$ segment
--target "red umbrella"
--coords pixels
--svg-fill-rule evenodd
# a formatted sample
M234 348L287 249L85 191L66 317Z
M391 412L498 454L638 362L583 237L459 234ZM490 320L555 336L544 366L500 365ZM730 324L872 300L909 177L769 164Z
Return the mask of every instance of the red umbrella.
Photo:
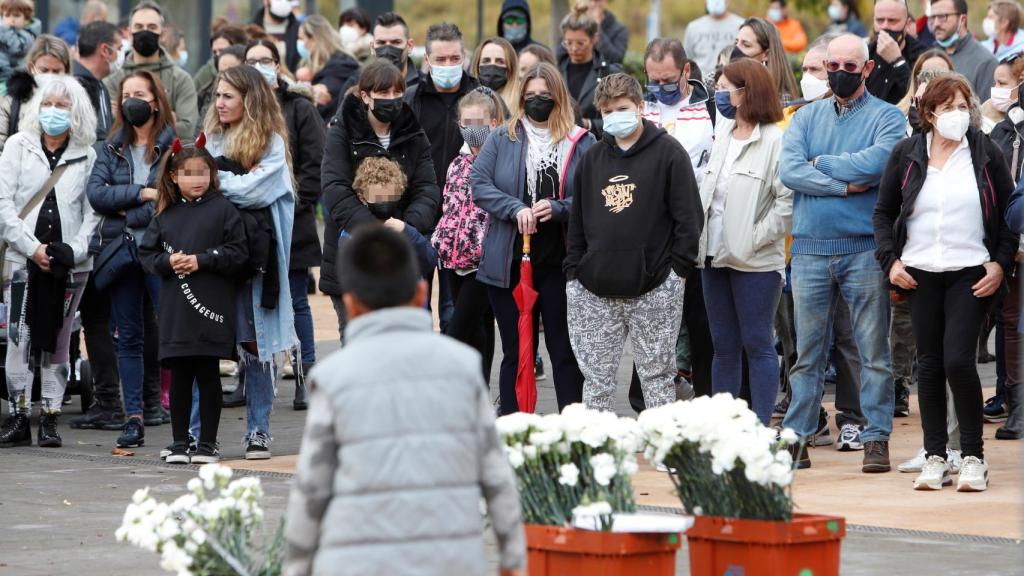
M520 281L513 291L513 295L519 311L519 320L518 324L519 340L518 362L516 382L516 399L520 411L531 413L535 410L537 395L534 367L533 334L533 327L532 310L539 294L533 289L533 272L530 257L530 235L526 234L523 238L523 255L520 267Z

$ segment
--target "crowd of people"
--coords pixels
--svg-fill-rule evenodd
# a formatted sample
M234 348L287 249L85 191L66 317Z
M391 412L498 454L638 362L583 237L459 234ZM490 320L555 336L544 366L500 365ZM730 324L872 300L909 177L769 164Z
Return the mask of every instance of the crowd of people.
M481 380L489 383L499 335L498 414L519 411L521 261L531 261L535 327L541 326L551 366L540 361L536 328L528 361L538 379L551 375L559 409L576 402L613 411L619 360L627 337L634 351L629 400L635 410L720 391L744 398L765 425L778 418L807 442L792 451L799 468L811 466L807 445L863 452L863 472L888 472L893 418L910 414L909 386L917 384L924 448L898 470L917 473L916 489L941 489L958 472L958 490L979 492L989 485L982 439L984 421L1004 421L995 437L1018 440L1024 430L1019 345L1020 194L1024 36L1017 0L992 0L981 41L971 32L965 0L931 0L918 20L902 0L878 0L865 26L853 0L832 0L829 30L811 39L782 0L771 1L766 18L732 15L727 0L706 0L707 15L691 22L682 38L655 38L644 51L642 80L622 72L629 34L603 0L582 0L561 23L561 41L554 51L534 39L528 1L505 0L494 36L468 48L459 27L444 22L428 27L422 67L412 60L413 37L403 16L348 10L333 24L318 14L301 17L289 0L266 0L250 25L218 22L211 36L212 57L194 77L183 69L189 53L158 3L141 1L122 24L107 22L104 3L88 2L73 45L41 31L29 0L0 1L0 222L9 416L0 429L0 448L32 444L30 416L39 397L39 446L61 446L57 423L71 370L72 328L78 315L94 379L95 401L71 426L119 431L118 448L143 446L146 427L171 423L174 442L161 452L168 462L216 462L221 406L246 405L245 458L270 458L272 409L280 364L290 364L295 380L294 410L308 408L307 382L317 360L310 307L311 269L320 267L319 288L333 303L342 344L359 336L352 318L397 302L429 307L428 294L394 294L385 284L352 298L354 271L343 275L345 245L375 223L407 240L425 290L436 289L441 331L478 351ZM976 363L992 360L986 345L996 330L997 395L984 402ZM822 403L824 384L835 370L837 441ZM220 378L237 373L238 388L222 398Z

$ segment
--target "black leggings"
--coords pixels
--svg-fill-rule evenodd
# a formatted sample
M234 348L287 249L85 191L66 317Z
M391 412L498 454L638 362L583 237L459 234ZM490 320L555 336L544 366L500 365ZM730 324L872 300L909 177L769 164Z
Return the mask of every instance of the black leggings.
M214 357L192 356L171 358L164 361L165 366L171 370L172 378L170 393L170 401L173 441L187 443L192 402L192 389L194 381L199 386L200 442L212 444L216 443L222 404L222 394L219 370L219 359Z
M947 415L946 384L948 380L959 425L963 455L983 458L982 423L983 398L976 363L978 338L991 298L975 298L971 287L985 275L984 267L978 266L951 272L933 273L907 268L919 285L909 296L913 330L917 346L918 370L918 390L925 449L928 456L937 455L945 458L947 442Z
M482 369L485 382L489 384L495 345L495 320L488 297L487 287L476 280L476 274L460 275L451 270L443 269L440 274L447 277L454 305L453 313L447 325L446 335L473 347L482 355Z

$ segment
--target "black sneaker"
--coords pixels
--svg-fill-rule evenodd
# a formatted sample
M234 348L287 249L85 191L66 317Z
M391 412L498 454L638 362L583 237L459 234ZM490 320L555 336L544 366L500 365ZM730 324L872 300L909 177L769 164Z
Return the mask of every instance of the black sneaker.
M897 383L896 385L894 407L894 417L908 417L910 413L909 399L910 393L909 389L904 383Z
M266 434L259 432L253 432L247 439L247 444L245 452L245 460L262 460L271 458L271 453L269 448L271 439Z
M784 418L789 408L791 400L791 396L787 396L774 405L773 410L772 417L777 418Z
M8 418L0 428L0 448L7 448L25 446L30 446L32 442L30 424L30 420L28 414L16 413Z
M170 464L189 464L191 459L189 454L188 445L184 442L175 442L169 447L170 451L166 458L166 462Z
M84 414L74 417L70 421L70 427L74 429L89 429L112 430L119 430L123 428L125 424L125 416L123 411L120 406L113 408L106 408L94 402L92 406Z
M995 423L1007 421L1008 413L1003 396L997 395L986 400L984 406L983 411L984 421L991 423Z
M219 451L216 443L208 443L204 442L199 444L195 452L190 459L193 464L205 464L218 463L220 459L219 456Z
M545 367L542 359L539 353L535 358L535 381L542 381L546 379Z
M138 417L133 417L128 419L124 426L121 434L117 440L116 445L118 448L141 447L144 445L145 432L143 423Z
M828 414L823 408L819 408L819 419L818 426L809 444L815 447L832 445L834 442L829 425L828 418Z
M786 449L790 454L796 469L807 469L811 467L811 463L806 444L800 443L787 445Z
M171 420L169 412L159 405L153 408L144 409L143 422L145 426L158 426L162 424L169 424Z
M37 442L39 447L62 447L62 439L57 430L57 426L58 414L52 414L42 413L40 416Z
M188 445L187 449L189 454L195 453L197 446L197 439L193 435L189 434L188 437ZM174 446L173 442L165 448L160 450L160 459L166 459L170 455Z

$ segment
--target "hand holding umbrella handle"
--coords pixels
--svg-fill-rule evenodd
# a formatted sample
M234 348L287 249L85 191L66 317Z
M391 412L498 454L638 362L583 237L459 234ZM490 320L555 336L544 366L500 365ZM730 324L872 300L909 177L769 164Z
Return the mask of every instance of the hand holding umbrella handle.
M523 252L524 256L529 256L531 253L531 234L523 234Z

